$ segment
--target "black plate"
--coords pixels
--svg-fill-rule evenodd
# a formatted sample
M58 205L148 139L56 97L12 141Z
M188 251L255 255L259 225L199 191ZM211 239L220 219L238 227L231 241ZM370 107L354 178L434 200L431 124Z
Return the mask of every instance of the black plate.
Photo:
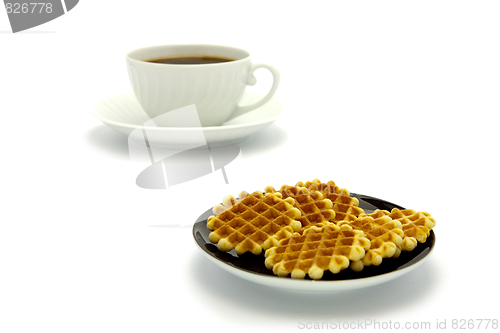
M208 236L211 231L206 228L207 218L213 214L212 209L208 209L197 220L193 227L193 235L195 240L202 250L212 257L230 266L247 272L282 279L291 277L278 277L270 270L266 268L264 263L265 259L263 253L257 256L247 252L239 257L234 250L227 252L219 251L216 245L210 242ZM435 235L431 229L430 234L425 243L418 243L417 247L411 252L402 252L398 258L386 258L380 266L367 266L360 272L355 272L349 269L346 269L337 274L326 271L323 276L322 280L331 281L349 280L372 277L400 270L415 264L427 256L435 244ZM404 209L403 207L386 201L369 196L351 193L351 196L358 198L360 207L367 213L371 213L376 209L392 210L393 208ZM310 278L306 276L306 280Z

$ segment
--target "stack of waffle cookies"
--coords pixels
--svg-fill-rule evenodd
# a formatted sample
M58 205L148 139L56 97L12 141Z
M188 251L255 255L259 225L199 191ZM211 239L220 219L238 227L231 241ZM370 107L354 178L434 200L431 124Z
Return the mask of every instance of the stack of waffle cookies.
M299 182L294 186L284 185L278 190L268 185L263 192L258 191L253 193L241 192L238 199L228 196L224 198L222 204L216 205L212 210L215 215L208 217L207 227L210 231L209 240L217 245L219 250L226 252L234 249L238 256L248 252L258 256L264 251L265 266L278 276L302 279L306 277L316 280L321 279L326 270L336 274L345 269L350 269L358 273L366 266L380 266L385 258L396 258L404 251L413 251L419 243L425 242L436 222L427 212L419 212L409 209L376 210L367 214L359 205L359 200L351 196L349 191L339 187L332 181L324 183L317 179L305 183Z

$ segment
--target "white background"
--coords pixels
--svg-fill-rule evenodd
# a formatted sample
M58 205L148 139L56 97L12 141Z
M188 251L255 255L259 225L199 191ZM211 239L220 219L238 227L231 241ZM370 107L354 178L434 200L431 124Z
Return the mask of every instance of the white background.
M270 1L82 1L65 16L22 33L12 34L6 13L0 9L0 105L2 124L0 132L1 171L0 266L0 332L172 332L179 328L209 331L293 331L318 322L367 320L432 323L447 320L447 329L452 329L452 319L500 319L498 312L489 300L498 299L499 200L498 113L500 106L500 3L496 1L318 1L300 2ZM312 295L275 290L234 277L206 260L195 246L190 227L199 215L227 195L314 179L331 180L351 191L379 197L412 209L429 211L437 220L435 251L423 265L403 277L377 287L331 295ZM283 77L276 97L287 103L283 115L273 125L241 144L245 176L235 177L225 186L220 173L162 191L137 188L134 180L143 166L129 162L127 138L113 131L89 115L92 105L103 98L130 90L123 54L136 47L168 43L208 43L232 45L250 50L255 60L278 66ZM263 70L256 73L262 84L254 89L267 90L268 74ZM176 223L185 227L166 227Z

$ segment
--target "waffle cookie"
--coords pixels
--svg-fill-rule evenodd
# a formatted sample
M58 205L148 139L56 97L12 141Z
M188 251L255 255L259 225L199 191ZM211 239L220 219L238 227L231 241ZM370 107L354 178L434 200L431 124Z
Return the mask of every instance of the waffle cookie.
M331 200L323 198L323 194L318 191L311 191L303 187L283 185L279 191L284 199L291 198L295 199L295 206L301 211L301 217L297 219L301 224L303 229L321 222L329 221L333 221L335 217L335 212L332 210L333 204ZM278 192L272 186L268 186L264 189L266 193L274 193Z
M370 216L374 218L385 216L387 216L394 220L401 222L404 235L403 240L399 249L405 251L412 251L417 246L417 242L424 243L429 235L431 229L435 226L436 222L434 218L432 218L430 214L426 212L417 212L411 209L407 209L401 210L394 207L391 212L384 210L376 210L370 214L365 214L361 216Z
M298 186L307 188L311 191L320 191L326 199L330 199L333 204L332 208L336 215L334 221L354 221L360 214L365 213L363 209L359 207L359 201L356 197L351 197L350 193L347 189L338 187L332 180L326 183L322 183L319 179L314 179L313 181L309 181L305 183L299 182L295 185Z
M264 194L260 192L249 193L241 192L238 200L231 196L225 197L222 205L214 205L213 212L217 216L210 216L207 221L207 228L212 231L209 235L209 239L212 243L216 243L219 250L227 252L234 248L238 255L248 252L258 255L264 250L277 245L278 241L301 229L301 223L297 220L300 216L300 210L292 206L296 203L292 198L284 200L279 192Z
M290 274L292 278L299 279L305 278L306 274L312 279L317 280L322 278L324 271L328 270L335 274L348 267L351 261L361 260L365 254L365 250L370 249L370 241L365 237L363 232L359 230L355 230L351 227L347 225L340 227L332 223L326 223L321 227L311 226L304 231L303 234L293 233L291 236L280 241L277 246L269 249L265 252L265 264L267 268L272 270L276 276L287 276Z
M368 216L358 217L355 221L340 221L337 226L348 225L354 229L363 231L365 235L370 241L370 246L362 260L353 261L350 266L354 271L361 271L366 266L374 265L377 266L381 264L383 258L389 258L399 254L398 247L400 247L403 241L404 233L402 229L402 225L400 221L391 219L389 216L382 216L375 218Z

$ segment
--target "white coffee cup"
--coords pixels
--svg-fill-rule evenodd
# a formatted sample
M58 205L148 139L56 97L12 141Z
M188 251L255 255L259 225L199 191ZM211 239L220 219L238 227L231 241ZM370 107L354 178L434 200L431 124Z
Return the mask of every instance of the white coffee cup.
M250 111L268 102L273 96L277 90L280 78L279 71L273 66L257 63L253 64L247 51L237 48L225 46L197 44L162 45L140 48L129 52L126 56L127 67L133 91L139 103L147 114L153 119L170 111L195 104L201 126L217 126L222 124L226 121ZM250 105L238 106L247 85L253 85L257 82L253 74L257 68L266 68L273 74L273 83L268 93L260 100ZM211 57L228 59L232 61L206 64L169 64L150 62L159 59L180 57ZM161 126L181 126L174 122L170 124L164 124Z

